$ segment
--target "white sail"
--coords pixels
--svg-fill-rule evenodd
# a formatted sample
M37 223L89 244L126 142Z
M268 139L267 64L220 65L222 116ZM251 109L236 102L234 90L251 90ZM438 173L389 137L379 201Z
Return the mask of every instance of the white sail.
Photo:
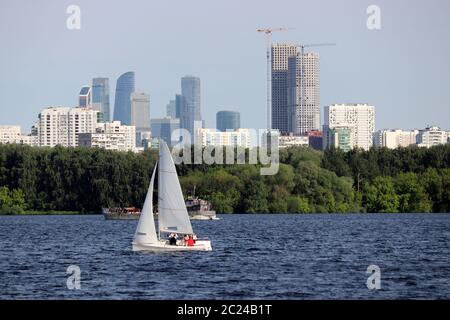
M164 141L160 140L159 157L158 201L159 217L159 228L161 232L170 232L188 234L192 234L193 232L179 181L174 163L169 149L167 145Z
M156 232L153 211L153 188L156 169L158 163L156 163L154 168L149 187L145 200L136 231L134 237L134 242L141 244L154 244L158 242L158 238Z

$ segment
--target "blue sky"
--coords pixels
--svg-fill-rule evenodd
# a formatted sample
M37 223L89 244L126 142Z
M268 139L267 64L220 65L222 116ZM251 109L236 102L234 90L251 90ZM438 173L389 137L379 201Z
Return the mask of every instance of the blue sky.
M224 109L240 110L242 127L265 128L266 84L265 37L255 32L257 28L286 26L294 29L289 32L274 34L274 42L310 43L335 42L338 46L315 49L321 56L321 105L350 102L366 102L376 106L376 128L421 128L428 124L435 124L450 130L450 0L417 1L395 0L327 0L305 1L283 0L214 0L117 1L95 0L84 1L44 0L0 0L0 124L20 124L26 133L43 107L53 105L75 106L80 87L91 82L92 77L101 76L110 78L112 107L116 79L120 74L131 70L136 72L136 89L151 94L151 118L164 116L166 104L180 91L180 78L187 74L200 76L202 89L202 115L208 127L215 127L215 112ZM381 30L371 31L366 28L366 9L371 3L381 7ZM67 8L71 3L81 7L81 30L66 29Z

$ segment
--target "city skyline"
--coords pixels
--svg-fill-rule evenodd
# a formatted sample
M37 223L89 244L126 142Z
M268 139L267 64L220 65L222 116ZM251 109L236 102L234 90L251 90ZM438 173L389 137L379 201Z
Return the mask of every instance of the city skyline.
M446 58L450 53L450 45L444 41L449 24L445 13L450 6L449 1L439 1L431 7L421 3L379 1L382 17L382 30L371 31L366 28L366 9L370 2L346 0L338 5L329 1L311 3L288 1L265 6L261 3L261 14L248 16L251 4L242 4L242 10L235 12L237 2L219 3L200 2L196 5L174 2L180 11L193 13L188 27L183 16L177 16L179 21L171 27L164 21L175 5L136 3L132 6L116 3L78 1L82 14L81 30L68 30L65 25L67 3L26 4L28 9L24 11L20 1L2 1L0 13L1 21L0 38L6 45L0 54L0 83L2 90L0 97L0 124L18 124L24 128L30 128L42 108L48 106L76 106L79 88L95 77L106 77L110 79L110 93L115 92L115 80L124 72L131 70L136 72L136 90L148 93L152 98L152 118L163 117L167 103L177 91L179 78L186 74L193 74L202 79L202 114L208 128L213 126L216 112L230 105L236 106L241 114L242 127L265 128L265 39L256 33L257 28L267 26L287 26L295 29L274 35L273 42L312 43L326 41L337 42L337 47L313 49L321 55L321 111L327 105L343 103L364 102L377 106L377 129L388 128L414 129L434 124L450 130L450 94L446 88L450 71ZM135 15L136 21L149 21L142 25L134 22L117 25L116 20L125 12ZM433 58L422 64L416 64L422 53L416 49L424 47ZM232 25L217 12L232 13L237 25ZM153 40L146 44L135 40L144 34ZM83 42L86 46L95 44L96 51L80 50ZM194 30L195 38L184 39L181 35ZM210 15L192 12L201 5ZM99 47L99 34L105 35L105 46ZM123 43L118 50L113 40L119 37ZM204 23L210 23L212 32L201 27ZM302 8L308 15L299 15L297 8ZM8 26L14 26L14 32L7 32ZM109 8L107 17L103 12L105 7ZM282 10L289 5L293 10ZM27 95L19 94L19 90L25 91Z

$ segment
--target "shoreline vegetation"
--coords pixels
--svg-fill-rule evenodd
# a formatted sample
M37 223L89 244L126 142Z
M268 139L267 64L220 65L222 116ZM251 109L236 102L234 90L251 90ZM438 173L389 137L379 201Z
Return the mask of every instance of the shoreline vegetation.
M203 164L180 164L177 169L185 197L193 194L193 190L198 197L211 201L217 213L314 213L417 212L450 212L450 144L425 149L414 146L391 150L387 149L353 150L345 153L338 149L318 151L303 147L292 147L280 150L280 165L278 173L272 176L260 176L260 164L209 165ZM42 148L11 144L0 146L0 214L84 214L101 213L101 207L130 206L142 207L153 167L157 158L157 150L149 150L141 154L128 153L92 148Z
M291 215L296 214L311 215L356 215L360 214L369 215L379 215L377 214L385 215L389 215L396 214L403 215L408 214L406 215L437 214L444 214L446 215L450 213L441 213L419 212L407 212L399 213L401 212L389 213L386 212L382 213L369 213L353 212L339 213L335 212L323 213L310 212L306 213L277 213L271 212L269 213L251 213L256 215L260 214L261 215ZM0 216L73 216L78 216L82 215L86 216L89 215L102 216L102 213L96 213L92 212L88 213L77 212L75 211L71 212L67 211L55 211L51 212L39 211L28 211L30 212L16 213L0 213ZM241 213L237 212L235 213L220 213L220 215L246 215L250 213ZM131 219L127 221L132 221Z
M74 215L93 214L98 214L96 213L82 213L78 211L37 211L31 210L29 211L28 210L18 213L17 212L13 213L10 212L6 213L4 212L0 213L0 215L10 216L15 215L21 215L25 216L30 215Z

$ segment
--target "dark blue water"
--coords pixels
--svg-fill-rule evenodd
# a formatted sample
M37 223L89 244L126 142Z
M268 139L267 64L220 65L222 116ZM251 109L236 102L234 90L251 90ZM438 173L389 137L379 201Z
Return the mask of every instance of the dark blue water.
M213 241L213 253L144 254L131 252L130 244L137 221L105 221L102 216L0 216L0 299L374 299L417 298L421 299L450 298L450 214L373 214L369 215L223 215L219 221L198 221L193 223L196 232L210 237ZM69 265L78 265L81 269L81 290L68 290L66 283L67 277L66 270ZM381 290L369 290L366 285L368 265L377 264L381 270Z

